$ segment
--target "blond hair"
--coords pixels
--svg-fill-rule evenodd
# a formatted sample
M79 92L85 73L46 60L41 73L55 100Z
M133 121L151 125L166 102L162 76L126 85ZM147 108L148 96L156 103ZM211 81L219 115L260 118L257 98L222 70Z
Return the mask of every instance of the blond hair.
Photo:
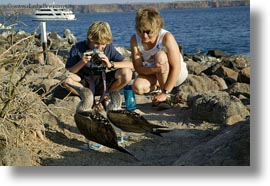
M99 21L91 24L88 30L87 35L87 43L89 43L93 41L102 44L108 44L112 43L112 33L110 27L110 25L106 22Z
M137 12L135 20L136 23L135 28L137 32L137 33L141 33L144 30L148 30L152 32L150 33L158 33L161 29L163 26L163 19L162 19L158 10L154 8L148 8L144 9L140 8Z

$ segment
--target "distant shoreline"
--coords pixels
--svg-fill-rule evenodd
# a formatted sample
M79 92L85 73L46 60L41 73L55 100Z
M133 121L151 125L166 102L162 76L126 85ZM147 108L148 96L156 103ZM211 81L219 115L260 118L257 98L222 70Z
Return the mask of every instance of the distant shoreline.
M140 8L154 7L160 10L175 10L179 9L198 8L217 8L222 7L245 6L250 6L250 0L219 0L215 1L211 0L201 1L190 1L186 1L170 2L166 3L162 2L156 3L138 3L116 4L100 4L78 5L58 5L60 6L64 6L71 9L74 13L87 13L110 12L133 12ZM31 5L33 4L23 5L17 5L8 4L4 5L0 5L0 10L2 13L2 15L25 14L33 14L34 11L40 7L49 6L48 4L39 4Z

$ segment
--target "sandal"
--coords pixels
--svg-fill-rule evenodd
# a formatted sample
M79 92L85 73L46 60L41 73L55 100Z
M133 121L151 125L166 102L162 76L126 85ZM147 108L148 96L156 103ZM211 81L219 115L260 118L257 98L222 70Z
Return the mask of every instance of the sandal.
M169 104L165 102L162 102L158 105L157 110L159 111L166 110L171 108L173 107Z
M159 86L155 86L155 89L149 92L149 94L156 94L161 93L161 88Z

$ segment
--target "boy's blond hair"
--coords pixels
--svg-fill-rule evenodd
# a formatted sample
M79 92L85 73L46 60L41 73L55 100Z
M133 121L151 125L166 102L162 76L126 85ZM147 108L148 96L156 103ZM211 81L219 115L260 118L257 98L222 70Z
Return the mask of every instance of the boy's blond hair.
M163 19L162 19L158 10L154 8L145 8L147 9L140 8L137 12L135 20L136 23L135 28L138 34L139 34L144 30L148 30L152 33L158 33L161 29L163 26Z
M87 33L87 43L89 43L93 41L102 44L108 44L112 43L112 33L110 27L110 26L107 22L97 21L99 22L95 22L92 24L90 26Z

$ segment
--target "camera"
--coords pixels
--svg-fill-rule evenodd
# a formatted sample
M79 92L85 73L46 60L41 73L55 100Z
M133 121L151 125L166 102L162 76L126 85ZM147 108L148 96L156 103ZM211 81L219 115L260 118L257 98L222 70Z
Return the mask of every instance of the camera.
M92 60L91 58L92 63L96 64L98 66L102 64L102 60L99 56L99 54L103 53L104 52L94 49L93 51L89 51L85 52L85 55L92 56Z
M96 54L93 54L92 58L92 62L97 65L98 65L98 66L102 64L102 60L99 56L98 53L94 53Z

